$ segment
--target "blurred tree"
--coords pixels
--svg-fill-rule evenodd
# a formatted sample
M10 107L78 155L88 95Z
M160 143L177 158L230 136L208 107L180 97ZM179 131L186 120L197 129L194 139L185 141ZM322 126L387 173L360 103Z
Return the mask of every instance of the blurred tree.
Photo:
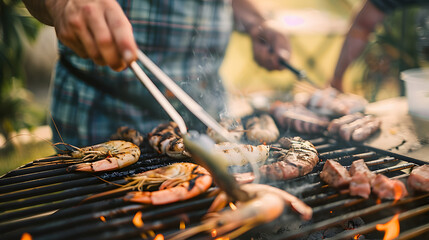
M417 39L416 26L416 17L418 12L417 8L400 9L387 16L383 23L375 32L373 40L368 45L366 49L358 61L364 66L363 76L361 76L355 81L355 85L361 85L366 98L371 102L384 98L404 95L404 86L399 75L402 70L419 67L419 58L416 43ZM390 88L382 93L383 90L387 89L386 84ZM382 94L385 96L380 96Z
M2 134L8 139L11 133L19 130L23 128L30 128L37 125L43 117L34 105L30 100L31 94L24 88L25 84L23 65L24 50L27 43L35 40L39 31L41 24L30 15L23 4L20 0L0 0L0 134Z

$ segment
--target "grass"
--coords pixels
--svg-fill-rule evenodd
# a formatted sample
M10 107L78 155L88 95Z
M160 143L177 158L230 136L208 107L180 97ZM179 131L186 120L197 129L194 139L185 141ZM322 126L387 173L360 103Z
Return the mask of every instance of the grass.
M13 148L9 146L8 150L4 149L0 149L0 176L6 173L38 158L49 156L56 153L51 144L43 141L34 141L23 144L19 145L14 145Z

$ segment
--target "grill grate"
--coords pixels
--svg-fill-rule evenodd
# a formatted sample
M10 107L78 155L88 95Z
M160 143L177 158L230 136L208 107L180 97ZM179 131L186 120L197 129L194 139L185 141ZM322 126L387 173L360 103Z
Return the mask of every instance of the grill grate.
M19 239L25 231L35 239L57 239L61 238L76 239L154 239L156 234L168 235L179 232L179 226L184 223L187 227L196 226L215 197L210 196L214 189L197 198L164 206L149 206L124 202L119 197L125 194L120 192L89 201L82 201L93 194L116 188L111 182L118 184L124 184L123 176L157 168L175 162L175 160L154 153L146 142L138 162L126 168L112 172L95 174L81 173L68 173L65 169L67 164L36 166L31 163L9 173L0 178L0 231L3 239ZM274 222L257 227L240 237L242 239L316 239L324 232L335 232L326 239L352 239L363 233L367 239L383 239L383 233L375 230L376 224L388 222L397 212L401 225L401 233L398 239L422 239L429 236L429 194L418 193L397 202L385 201L377 204L373 196L367 200L349 196L347 191L340 192L320 182L319 174L326 160L333 159L348 167L356 159L364 159L371 171L383 174L391 178L404 179L414 165L423 165L424 162L404 156L365 146L341 143L326 137L308 138L316 146L321 160L311 173L305 176L290 180L270 182L265 183L285 190L301 199L312 207L314 212L312 220L307 222L301 221L296 214L285 214ZM359 218L364 224L350 229L344 228L337 231L331 230ZM131 222L138 211L142 212L143 226L138 228ZM214 239L208 234L200 234L194 239Z

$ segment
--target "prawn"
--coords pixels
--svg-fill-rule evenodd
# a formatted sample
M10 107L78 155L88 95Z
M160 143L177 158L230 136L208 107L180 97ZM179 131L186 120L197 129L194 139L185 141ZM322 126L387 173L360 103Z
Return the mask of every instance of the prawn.
M149 142L152 147L160 154L165 154L173 158L180 159L192 156L185 148L178 126L175 122L170 122L161 124L150 132L148 136Z
M125 201L156 205L161 205L189 199L207 191L212 184L212 177L206 169L198 165L191 163L175 163L170 165L144 172L131 177L126 178L129 182L120 191L127 189L139 190L130 192L124 197ZM154 191L144 191L144 188L152 188L157 186L158 190Z
M201 225L186 229L173 236L171 240L187 239L201 232L216 230L218 238L222 236L232 239L237 237L256 226L273 221L281 215L286 207L289 206L301 215L302 220L310 220L312 216L312 209L303 202L294 196L280 189L268 185L258 184L245 184L240 187L251 195L250 201L240 202L236 202L237 210L228 210L218 213L213 212L225 207L228 199L225 193L220 193L214 201Z
M68 145L75 149L62 154L59 154L50 158L59 158L59 160L46 162L49 158L39 159L34 162L35 165L62 163L78 163L68 167L66 171L78 171L91 172L108 171L123 168L137 162L140 156L140 150L138 146L130 142L119 140L115 140L91 146L80 148ZM92 160L99 160L92 162L86 162Z

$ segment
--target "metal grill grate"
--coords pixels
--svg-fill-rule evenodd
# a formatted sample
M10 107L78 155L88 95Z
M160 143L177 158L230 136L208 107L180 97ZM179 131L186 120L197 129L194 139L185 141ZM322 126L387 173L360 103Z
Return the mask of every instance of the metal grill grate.
M111 182L118 184L124 184L123 177L169 164L176 160L156 154L146 145L142 150L140 160L135 164L118 171L97 174L77 173L68 173L65 169L67 164L35 166L31 163L9 173L0 178L0 231L3 239L20 239L23 233L29 233L33 239L140 239L144 238L153 239L156 233L168 236L179 231L179 226L184 223L188 227L197 225L213 200L209 192L197 198L164 206L149 206L125 202L120 198L125 193L118 193L91 201L82 201L93 194L116 188ZM414 159L369 147L340 143L333 139L319 137L309 139L317 148L321 160L311 174L295 179L266 183L283 189L297 196L311 206L314 212L312 220L307 222L301 220L295 213L285 214L274 222L257 227L240 237L240 239L317 239L321 236L331 239L355 239L361 234L365 235L366 239L383 239L383 233L375 230L376 224L385 223L398 213L401 224L401 233L398 239L422 239L429 236L429 194L417 193L397 202L385 201L377 204L373 196L368 200L352 197L346 192L340 192L321 183L318 174L326 160L333 159L347 167L356 159L364 159L371 171L383 174L391 178L403 179L407 177L411 168L425 163ZM138 211L142 212L143 226L138 228L131 222ZM208 234L200 234L194 239L214 239Z

